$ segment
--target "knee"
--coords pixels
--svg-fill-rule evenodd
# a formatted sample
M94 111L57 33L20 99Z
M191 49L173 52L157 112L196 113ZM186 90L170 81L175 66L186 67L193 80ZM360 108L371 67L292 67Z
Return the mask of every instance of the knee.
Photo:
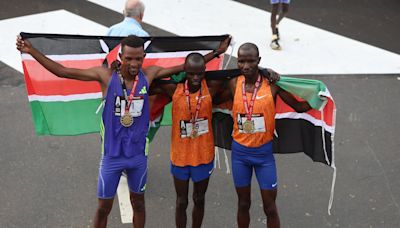
M205 197L204 195L200 196L198 195L194 195L193 198L194 206L197 207L204 207L205 203Z
M136 200L131 199L131 201L132 207L135 212L144 212L145 210L145 203L144 199L134 199Z
M285 5L283 5L282 9L282 13L285 14L287 14L289 11L289 7Z
M278 14L279 10L279 5L278 4L274 4L272 5L271 14L271 19Z
M188 206L188 198L186 197L177 197L176 204L177 209L182 210L186 210Z
M270 203L272 204L265 205L263 206L264 212L267 217L267 218L271 218L279 216L278 215L278 213L277 208L275 203Z
M110 213L112 208L108 206L99 206L97 209L97 214L100 218L104 218L108 216Z
M249 200L239 200L238 207L239 210L242 211L247 211L249 210L251 205L251 201Z

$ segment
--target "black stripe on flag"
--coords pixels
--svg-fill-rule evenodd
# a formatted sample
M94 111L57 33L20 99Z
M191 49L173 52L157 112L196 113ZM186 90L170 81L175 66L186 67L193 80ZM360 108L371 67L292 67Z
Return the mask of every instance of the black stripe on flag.
M111 50L116 47L124 37L94 36L75 35L53 34L25 33L21 33L22 39L29 39L35 48L36 48L41 52L46 55L82 54L87 54L104 53L101 47L99 40L103 40L107 45L110 51ZM182 37L140 37L147 41L151 41L150 45L145 52L152 53L171 52L205 50L213 50L218 48L221 41L228 37L228 35L222 35L220 36L204 36Z
M329 166L332 162L332 146L331 133L325 131L325 148L329 163L329 165L325 158L325 151L323 150L322 129L320 126L316 126L308 121L300 119L276 119L276 130L279 138L274 137L273 145L274 153L281 154L286 154L303 152L314 161L323 163ZM218 147L231 150L232 139L233 121L231 115L219 112L215 112L213 115L213 122L214 144Z

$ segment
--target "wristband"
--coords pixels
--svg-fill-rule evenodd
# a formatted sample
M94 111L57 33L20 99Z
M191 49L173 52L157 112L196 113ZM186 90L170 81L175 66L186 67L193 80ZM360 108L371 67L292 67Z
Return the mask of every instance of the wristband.
M213 57L215 58L219 58L219 54L220 55L217 50L213 50Z

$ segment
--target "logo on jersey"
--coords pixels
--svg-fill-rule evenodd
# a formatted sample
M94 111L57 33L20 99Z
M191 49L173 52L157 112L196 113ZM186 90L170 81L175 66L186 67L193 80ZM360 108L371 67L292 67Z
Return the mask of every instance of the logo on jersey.
M146 86L143 86L139 93L140 94L147 94L147 91Z

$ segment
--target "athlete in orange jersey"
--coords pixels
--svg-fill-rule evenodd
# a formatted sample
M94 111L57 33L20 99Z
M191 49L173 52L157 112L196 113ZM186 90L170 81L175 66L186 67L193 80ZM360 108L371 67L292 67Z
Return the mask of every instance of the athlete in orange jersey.
M171 172L173 176L176 193L177 195L175 221L177 227L186 227L187 220L186 211L188 204L188 199L189 179L191 178L194 184L193 195L193 200L194 204L192 218L192 227L201 227L204 214L205 199L205 195L208 185L210 176L213 170L214 148L214 141L212 129L212 99L217 93L218 86L213 86L209 85L204 78L206 67L204 57L198 53L191 53L185 58L184 70L186 73L186 81L177 85L169 85L159 86L153 89L153 93L164 93L172 99L172 125L171 148Z
M311 108L307 102L298 102L295 97L274 84L271 84L260 75L258 66L260 59L257 46L251 43L245 43L238 49L238 60L237 64L243 76L231 79L229 83L229 90L223 95L233 99L232 116L234 120L232 151L232 171L238 198L237 222L239 227L249 227L250 219L249 211L250 207L251 181L252 173L254 169L260 187L263 203L264 212L267 217L267 227L271 228L280 227L280 223L277 208L275 202L277 194L277 180L275 162L272 151L272 141L275 128L275 101L277 95L297 112L305 112Z

